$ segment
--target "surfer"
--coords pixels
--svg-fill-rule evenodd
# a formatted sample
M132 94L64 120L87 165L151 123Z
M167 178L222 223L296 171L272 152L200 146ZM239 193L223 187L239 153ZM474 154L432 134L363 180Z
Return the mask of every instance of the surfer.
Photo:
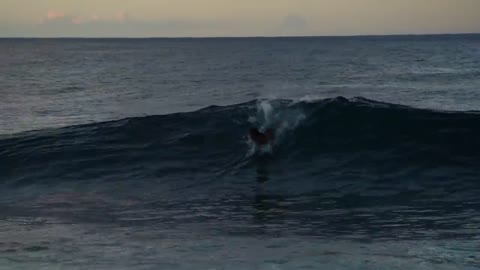
M249 133L250 139L258 145L264 145L268 144L274 140L274 130L270 128L271 129L268 129L263 133L258 130L258 128L250 128Z

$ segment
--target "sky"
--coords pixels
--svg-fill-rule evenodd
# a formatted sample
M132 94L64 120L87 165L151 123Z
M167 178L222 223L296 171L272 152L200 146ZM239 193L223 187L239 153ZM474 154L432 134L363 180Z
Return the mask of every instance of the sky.
M212 37L235 36L305 36L358 35L416 34L464 33L480 33L480 0L0 0L0 37Z

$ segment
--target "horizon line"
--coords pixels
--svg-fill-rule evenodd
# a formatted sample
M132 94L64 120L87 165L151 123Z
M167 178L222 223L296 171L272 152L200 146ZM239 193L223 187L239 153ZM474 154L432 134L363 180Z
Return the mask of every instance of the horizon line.
M136 37L120 36L109 36L105 37L93 36L54 36L34 37L30 37L26 36L24 37L0 36L0 39L237 39L260 38L266 38L264 39L273 38L338 38L361 37L400 37L423 36L457 36L480 35L480 32L466 32L464 33L437 33L415 34L369 34L347 35L288 35L256 36L177 36L179 37L171 36L143 36Z

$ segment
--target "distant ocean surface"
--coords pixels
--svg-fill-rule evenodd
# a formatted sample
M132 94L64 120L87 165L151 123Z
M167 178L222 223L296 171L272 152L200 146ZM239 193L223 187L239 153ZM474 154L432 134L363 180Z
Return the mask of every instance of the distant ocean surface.
M272 269L480 269L480 35L443 35L433 36L262 38L161 39L0 39L0 269ZM271 147L263 148L254 145L247 137L249 127L275 128L277 138Z

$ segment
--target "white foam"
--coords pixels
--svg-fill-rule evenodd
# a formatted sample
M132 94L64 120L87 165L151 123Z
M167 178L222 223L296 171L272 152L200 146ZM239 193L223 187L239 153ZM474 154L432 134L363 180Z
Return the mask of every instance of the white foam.
M256 123L260 131L264 132L266 129L271 128L275 129L275 140L274 144L278 144L282 139L287 132L296 129L299 124L306 118L305 113L299 108L293 108L288 106L283 103L275 103L275 101L266 100L262 100L257 103L257 113L256 117L250 116L248 120L251 123ZM258 149L257 151L270 151L272 150Z
M328 96L317 95L309 94L307 95L303 96L297 100L299 101L297 102L304 102L311 103L316 102L320 100L322 100L328 97Z

